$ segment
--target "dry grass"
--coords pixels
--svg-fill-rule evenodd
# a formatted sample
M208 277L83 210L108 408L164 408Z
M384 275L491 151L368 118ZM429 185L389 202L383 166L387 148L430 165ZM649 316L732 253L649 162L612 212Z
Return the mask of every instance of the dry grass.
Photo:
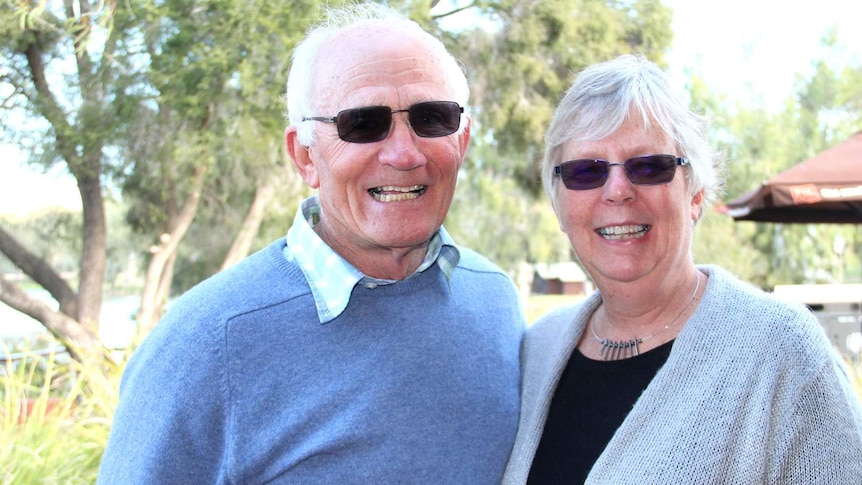
M525 311L528 324L532 324L537 318L554 309L561 306L574 303L584 298L584 295L554 295L534 294L530 296L525 305Z
M853 387L861 403L862 401L862 360L858 359L854 362L848 362L846 367L847 367L850 380Z

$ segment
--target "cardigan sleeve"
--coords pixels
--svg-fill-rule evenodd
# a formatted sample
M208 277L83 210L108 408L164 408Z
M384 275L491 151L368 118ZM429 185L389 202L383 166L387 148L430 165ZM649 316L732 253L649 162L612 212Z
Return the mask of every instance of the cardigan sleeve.
M837 360L825 361L800 389L792 404L787 407L787 413L775 428L776 434L770 457L769 483L794 484L831 483L862 483L862 413L859 401L850 388L846 375Z

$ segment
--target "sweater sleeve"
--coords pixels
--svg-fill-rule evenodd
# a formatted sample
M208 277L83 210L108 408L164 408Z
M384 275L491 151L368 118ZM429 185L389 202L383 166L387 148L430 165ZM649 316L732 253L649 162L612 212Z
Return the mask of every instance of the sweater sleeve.
M170 311L166 317L148 336L129 361L121 381L120 398L98 478L98 484L151 484L217 483L222 481L226 431L227 397L224 367L223 326L215 322L200 322L200 301L192 301Z
M300 274L298 269L289 265L283 256L284 238L247 257L243 262L200 283L175 300L162 320L135 351L124 370L119 399L98 477L98 484L154 484L227 483L234 472L230 443L234 436L233 414L235 398L230 391L227 337L228 321L239 312L268 304L272 298L282 298L294 288L285 282ZM255 291L260 288L276 289L272 291Z

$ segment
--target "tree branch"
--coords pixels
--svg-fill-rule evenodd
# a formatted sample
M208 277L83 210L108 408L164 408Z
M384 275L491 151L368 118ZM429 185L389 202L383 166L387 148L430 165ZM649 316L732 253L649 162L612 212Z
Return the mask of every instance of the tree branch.
M54 94L48 84L45 73L45 68L42 58L42 51L35 40L28 43L24 52L28 64L33 85L39 95L36 104L40 112L54 129L58 150L69 165L70 170L74 173L78 160L74 147L74 143L70 143L69 138L72 131L67 119L65 113L58 103ZM42 34L35 30L34 37L39 38Z
M59 303L59 311L71 318L77 318L78 312L78 297L75 292L67 283L47 262L33 254L25 248L9 233L0 226L0 251L14 264L37 283L47 290L52 297Z
M45 303L29 295L14 284L0 276L0 301L17 310L39 321L59 340L67 347L75 358L79 357L74 349L79 349L89 352L101 350L102 346L97 336L89 331L75 320L68 316L53 309Z
M436 20L447 17L478 6L478 3L474 1L466 5L447 12L432 16L432 20ZM432 6L432 9L436 5L436 1Z

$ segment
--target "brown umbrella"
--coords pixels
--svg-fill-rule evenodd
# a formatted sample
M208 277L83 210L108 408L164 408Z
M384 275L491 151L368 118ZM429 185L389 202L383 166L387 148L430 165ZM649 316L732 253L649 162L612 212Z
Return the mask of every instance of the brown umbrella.
M794 166L764 182L761 186L726 203L723 211L738 221L750 221L800 223L849 223L862 224L862 131L844 142Z

